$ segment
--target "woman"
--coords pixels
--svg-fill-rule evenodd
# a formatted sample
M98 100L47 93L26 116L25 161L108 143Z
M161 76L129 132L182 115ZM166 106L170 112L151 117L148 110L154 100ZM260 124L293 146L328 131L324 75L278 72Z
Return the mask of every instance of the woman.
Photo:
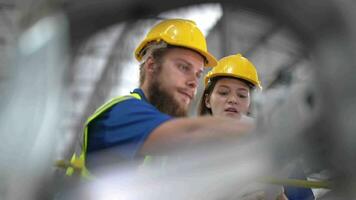
M198 111L199 115L203 115L226 116L236 118L240 118L243 116L249 115L250 111L251 97L251 92L255 89L262 89L256 68L251 62L240 54L235 55L230 55L219 60L218 65L208 72L205 78L205 89L201 99Z
M240 54L232 55L225 57L218 61L218 65L208 72L205 78L205 89L201 98L198 113L201 115L225 116L239 119L250 114L251 96L252 91L256 89L262 90L262 87L255 66L247 59ZM270 186L268 187L263 187L266 191L257 187L249 193L243 195L243 199L269 199L271 198L280 200L284 200L288 199L284 195L281 188L278 186Z

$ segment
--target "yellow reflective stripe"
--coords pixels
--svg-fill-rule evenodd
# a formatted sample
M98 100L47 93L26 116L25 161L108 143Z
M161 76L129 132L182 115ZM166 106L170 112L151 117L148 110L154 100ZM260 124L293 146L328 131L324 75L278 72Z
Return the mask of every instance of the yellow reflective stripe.
M289 179L291 178L285 179L279 179L271 177L262 177L260 181L262 182L279 185L284 185L297 187L310 188L318 188L331 189L332 187L332 182L328 181L311 181L295 179Z
M117 97L112 99L98 108L94 113L92 116L91 115L87 121L87 124L91 121L96 117L105 111L109 108L118 103L125 100L129 99L133 97L137 99L141 99L141 97L136 93L132 93L132 94L124 96Z
M87 123L84 128L84 132L83 141L81 155L83 154L84 155L83 157L84 161L86 157L87 141L87 134L88 130L87 130L88 128Z
M69 166L66 172L67 175L70 176L74 173L76 167L80 168L81 170L81 176L87 178L91 179L93 177L88 170L85 165L86 155L87 146L88 126L90 122L116 104L128 99L134 98L138 99L142 99L140 95L136 93L132 93L132 94L124 96L117 97L112 99L98 108L94 113L94 114L90 116L86 122L84 127L84 131L82 149L81 153L79 157L74 154L73 155L70 162L74 168Z
M116 104L128 99L132 98L141 99L140 95L136 93L132 93L132 94L124 96L122 96L114 98L101 106L94 112L94 114L89 117L85 124L84 129L83 142L82 146L82 150L79 156L75 153L72 156L69 163L67 163L64 161L59 161L55 164L60 167L65 166L66 166L66 175L69 176L73 175L76 171L80 172L81 177L88 179L90 179L94 178L90 173L86 167L85 165L86 155L87 145L88 125L90 122Z
M67 176L71 176L75 173L73 172L80 172L81 177L88 179L90 179L94 178L90 173L85 166L83 153L79 156L81 157L77 157L74 153L71 159L69 164L64 161L63 162L59 161L57 162L60 167L65 166L66 166L66 174Z
M154 167L160 171L164 171L167 165L167 156L156 156L146 155L144 158L143 163L142 161L141 167L143 168L154 165Z
M84 131L83 146L82 153L82 155L84 151L84 161L87 147L87 140L88 126L90 122L108 109L120 102L131 98L141 99L140 95L136 93L132 93L132 94L124 96L117 97L112 99L108 102L99 107L94 113L94 114L89 117L85 124Z
M66 171L66 175L69 176L73 175L74 171L74 169L72 165L71 165L77 158L76 154L74 153L71 158L70 163L70 167L68 167Z
M93 176L92 176L88 170L85 165L85 154L81 153L80 157L79 158L80 163L78 163L81 167L81 177L83 177L87 179L91 179L95 177Z
M144 157L143 164L141 165L146 165L150 164L153 160L153 157L148 155Z

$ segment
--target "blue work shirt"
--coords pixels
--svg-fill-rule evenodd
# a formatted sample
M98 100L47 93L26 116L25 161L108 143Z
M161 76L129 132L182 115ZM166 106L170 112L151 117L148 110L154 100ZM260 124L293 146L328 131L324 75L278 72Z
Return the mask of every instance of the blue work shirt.
M284 186L284 192L288 199L289 200L314 200L315 198L313 193L311 189L310 188L306 188L289 186ZM298 163L294 168L290 176L288 177L290 178L302 180L307 180L307 178L302 168L302 165Z
M121 160L131 160L138 157L138 152L148 136L153 130L163 123L173 118L172 117L159 111L158 109L148 102L142 90L138 88L132 92L140 95L142 99L130 98L118 103L99 116L90 123L88 127L87 150L87 163L88 167L95 165L99 162L103 162L103 157L105 155L111 159ZM99 152L105 152L99 156L92 156Z

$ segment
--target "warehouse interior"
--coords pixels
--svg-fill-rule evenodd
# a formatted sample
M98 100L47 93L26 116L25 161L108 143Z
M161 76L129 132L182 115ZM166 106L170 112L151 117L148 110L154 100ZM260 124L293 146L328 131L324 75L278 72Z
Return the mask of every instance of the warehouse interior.
M356 70L355 66L356 40L355 3L351 0L341 2L333 0L298 1L256 0L185 1L135 0L128 2L120 0L30 0L0 0L0 111L0 139L3 143L0 148L0 198L5 200L30 199L71 199L57 195L67 188L67 182L60 177L64 174L55 165L56 160L68 159L81 142L83 125L88 117L102 104L114 97L126 94L138 86L139 63L134 58L134 50L150 28L160 20L170 18L181 18L194 20L206 36L209 50L219 59L227 55L241 53L255 64L261 78L263 90L253 94L254 116L258 124L257 134L261 136L261 141L241 147L242 152L246 151L251 153L236 153L236 160L225 160L221 163L213 159L209 160L212 167L192 164L191 168L203 171L207 178L185 184L184 189L178 184L170 184L170 177L179 177L186 168L178 168L174 173L155 181L171 186L159 197L165 199L175 193L176 199L219 199L217 194L230 193L233 188L244 184L249 174L269 174L285 168L291 163L301 159L308 175L332 181L332 189L322 193L317 199L353 199L356 195L356 127L355 123L356 115ZM255 166L268 155L275 168L244 168L238 173L233 170L241 168L243 161ZM199 99L204 89L202 83L191 106L189 117L195 117ZM129 187L132 194L145 195L140 184L136 182ZM208 176L214 170L231 171L230 176L220 175ZM215 187L218 178L224 179L223 187ZM109 190L106 194L92 199L109 199ZM230 155L232 149L221 149L221 154ZM121 192L122 198L111 199L138 199L126 197ZM152 198L148 195L146 199L158 199L155 193ZM240 199L234 195L229 199ZM147 190L153 189L148 185Z

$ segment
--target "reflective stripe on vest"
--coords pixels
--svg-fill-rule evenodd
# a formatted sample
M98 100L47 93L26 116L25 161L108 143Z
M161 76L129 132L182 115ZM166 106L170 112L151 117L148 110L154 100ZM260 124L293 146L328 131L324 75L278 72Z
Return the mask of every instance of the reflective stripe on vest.
M141 100L141 96L140 95L136 93L132 93L132 94L124 96L117 97L112 99L98 108L87 120L84 127L83 142L82 149L79 157L75 152L73 155L70 161L70 165L67 169L66 171L66 175L69 176L73 175L76 171L80 172L81 177L89 179L93 177L88 170L85 165L86 157L87 145L88 127L89 123L115 105L123 101L134 98Z

